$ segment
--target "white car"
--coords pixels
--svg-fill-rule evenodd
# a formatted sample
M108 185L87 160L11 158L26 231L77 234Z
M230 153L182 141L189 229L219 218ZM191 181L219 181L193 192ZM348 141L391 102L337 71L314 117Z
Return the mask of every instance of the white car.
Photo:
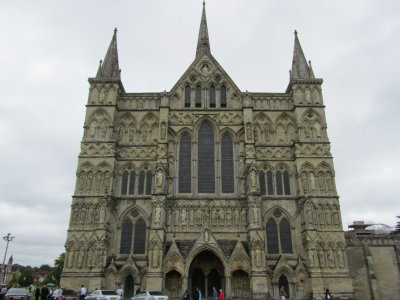
M89 295L85 297L85 300L120 300L121 297L114 291L112 290L95 290Z
M167 300L169 299L168 296L163 293L159 291L142 291L138 293L130 300Z

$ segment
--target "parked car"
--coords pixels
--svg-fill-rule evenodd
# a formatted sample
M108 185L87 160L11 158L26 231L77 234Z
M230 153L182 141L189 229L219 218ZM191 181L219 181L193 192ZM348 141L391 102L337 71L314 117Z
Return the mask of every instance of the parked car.
M112 290L95 290L89 295L85 297L85 300L120 300L121 297L114 291Z
M78 294L76 291L69 289L57 289L53 291L51 295L52 300L78 300L79 298Z
M7 292L4 297L4 300L29 300L30 296L29 298L28 292L26 289L22 288L10 288Z
M170 298L162 292L158 291L141 291L132 298L130 299L133 300L167 300Z

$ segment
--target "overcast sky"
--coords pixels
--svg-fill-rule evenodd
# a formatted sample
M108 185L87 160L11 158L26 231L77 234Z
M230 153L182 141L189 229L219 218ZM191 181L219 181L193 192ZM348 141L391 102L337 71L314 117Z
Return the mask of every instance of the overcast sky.
M119 59L124 87L129 92L154 92L169 91L194 59L202 7L202 0L156 0L106 1L102 0L34 1L0 1L0 141L0 165L2 172L0 179L0 235L13 234L15 239L9 246L7 258L12 254L15 263L34 266L52 263L64 249L77 163L89 86L86 78L95 76L99 60L103 59L112 36L114 28L118 28ZM311 60L316 77L324 78L323 91L331 149L334 156L337 189L340 197L344 229L354 220L365 220L394 226L400 213L400 200L396 193L400 184L400 157L399 118L400 100L398 95L400 60L400 2L396 0L275 1L267 0L208 0L206 4L208 26L212 53L241 90L255 92L284 92L288 83L293 51L294 30L297 29L302 47L307 59ZM6 243L0 239L0 258L2 263Z

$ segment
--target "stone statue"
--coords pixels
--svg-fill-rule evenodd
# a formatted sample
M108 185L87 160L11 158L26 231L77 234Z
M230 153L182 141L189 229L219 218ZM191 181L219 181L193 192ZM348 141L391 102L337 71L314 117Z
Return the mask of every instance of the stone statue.
M316 189L316 182L314 173L310 173L309 177L310 181L310 186L311 190L315 191Z
M250 176L249 174L250 180L250 191L257 191L256 173L256 172L255 168L250 170Z
M156 186L158 190L161 190L163 186L164 176L163 171L160 167L157 171L156 176Z

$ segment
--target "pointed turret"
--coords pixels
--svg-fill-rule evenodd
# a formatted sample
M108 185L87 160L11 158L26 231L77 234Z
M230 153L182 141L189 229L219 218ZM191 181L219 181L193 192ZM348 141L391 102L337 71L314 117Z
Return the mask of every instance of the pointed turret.
M208 32L208 31L205 8L205 1L203 1L203 9L202 14L200 27L199 31L198 42L197 46L196 57L198 57L201 53L206 52L210 52L210 46Z
M294 31L295 35L294 48L293 55L292 68L291 72L290 79L308 79L315 78L311 68L309 66L306 59L300 44L300 42L297 35L297 31Z
M96 75L96 79L103 79L107 80L111 79L116 80L120 80L120 72L118 59L117 40L117 29L115 29L114 32L112 39L104 59L102 62L100 60L100 65L98 71Z

